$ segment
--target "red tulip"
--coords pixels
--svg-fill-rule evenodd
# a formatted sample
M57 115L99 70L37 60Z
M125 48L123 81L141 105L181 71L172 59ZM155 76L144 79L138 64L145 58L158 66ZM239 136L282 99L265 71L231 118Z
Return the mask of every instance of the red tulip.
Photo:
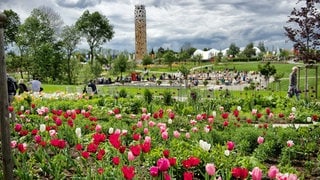
M133 178L135 174L134 170L135 172L135 170L134 166L123 166L121 169L122 172L124 177L126 180L130 180L133 179Z

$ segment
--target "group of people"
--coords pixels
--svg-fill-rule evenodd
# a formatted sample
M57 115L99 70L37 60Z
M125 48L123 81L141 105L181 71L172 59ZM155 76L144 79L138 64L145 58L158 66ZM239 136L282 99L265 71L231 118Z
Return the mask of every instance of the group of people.
M24 93L25 92L34 92L38 93L42 91L43 89L41 86L41 82L37 79L32 80L29 82L30 86L30 88L25 84L23 79L20 79L18 83L16 81L14 78L7 74L7 82L8 94L9 102L10 104L13 100L13 97L18 93L19 95Z

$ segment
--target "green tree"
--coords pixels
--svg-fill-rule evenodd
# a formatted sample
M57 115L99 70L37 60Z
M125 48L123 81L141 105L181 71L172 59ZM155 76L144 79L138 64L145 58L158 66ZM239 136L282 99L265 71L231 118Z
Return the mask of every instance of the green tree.
M142 60L142 64L143 66L147 66L153 63L153 61L151 57L152 56L146 55L145 55Z
M249 43L242 52L243 55L248 58L252 58L251 57L256 55L256 50L254 48L254 44L253 43Z
M320 61L319 55L320 55L318 51L315 50L319 49L320 41L319 39L320 35L320 14L317 8L320 4L320 0L298 0L297 3L305 2L305 6L299 4L299 8L294 8L291 13L287 22L288 25L284 27L287 36L294 44L295 49L299 50L299 55L306 64L311 60Z
M275 73L276 75L276 69L274 65L270 65L272 64L269 62L266 63L266 64L262 66L262 65L259 64L258 67L258 71L259 69L260 74L264 76L266 83L266 88L268 85L270 77L274 75Z
M39 69L53 69L52 72L57 66L57 68L61 65L61 61L50 61L50 63L56 62L58 64L51 64L47 68L49 62L46 58L53 58L48 56L51 52L56 55L60 53L59 49L60 45L56 41L57 33L55 30L59 29L61 20L59 15L49 8L44 7L40 7L32 10L31 14L19 28L19 32L17 38L17 43L21 53L23 52L28 55L27 58L22 58L28 62L24 63L29 65L27 70L35 77L43 78L47 77L46 71L43 72ZM58 52L54 53L52 49L57 48ZM59 57L55 56L52 60ZM53 76L54 79L59 76ZM48 53L44 52L48 50Z
M120 53L122 54L119 54L117 58L115 60L113 64L113 71L116 73L120 73L120 77L121 81L123 77L122 74L129 68L128 57L127 58L124 54Z
M63 67L64 65L63 58L62 43L47 43L43 44L40 44L36 49L37 52L34 55L33 68L34 77L40 78L42 80L49 83L54 83L61 82L61 81L63 77Z
M196 54L198 55L193 55L191 59L194 63L195 65L196 63L196 61L199 65L202 58L202 55L200 54Z
M182 61L186 62L190 57L190 56L187 51L183 50L179 53L178 58L179 56L179 62Z
M13 45L14 42L15 44L17 40L17 36L19 28L19 27L21 24L20 18L18 14L12 10L11 9L9 10L4 10L4 12L3 12L7 17L7 21L5 25L4 32L4 40L6 50L9 44Z
M274 82L278 84L276 85L280 88L278 89L281 89L281 83L280 83L282 78L284 77L284 73L282 72L280 73L275 73L274 76Z
M165 62L169 67L171 71L172 69L172 64L175 62L176 58L176 57L173 51L167 51L163 56Z
M82 34L85 37L90 49L90 55L91 65L93 65L94 50L104 43L112 39L114 35L113 26L109 24L109 20L103 15L98 12L95 12L91 14L87 9L78 20L77 20L75 25Z
M227 51L227 56L229 57L233 56L231 57L236 57L237 53L238 55L240 51L240 48L236 46L236 44L235 43L231 43L228 50Z
M189 87L188 86L188 76L190 73L190 68L189 70L186 66L182 65L183 66L180 66L178 70L179 70L179 72L183 75L185 82L185 88Z
M73 53L76 48L77 44L79 44L80 40L80 35L78 31L75 26L65 26L62 31L61 36L61 37L63 44L63 48L67 56L66 69L67 78L68 84L73 84L72 80L74 76L75 75L71 73L74 72L74 66L71 66L71 58Z

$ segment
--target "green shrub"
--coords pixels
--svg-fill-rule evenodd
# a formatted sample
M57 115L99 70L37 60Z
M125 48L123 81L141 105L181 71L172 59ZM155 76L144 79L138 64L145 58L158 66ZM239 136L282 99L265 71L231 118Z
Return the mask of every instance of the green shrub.
M163 103L166 105L171 105L173 102L172 95L170 91L165 91L163 94Z
M148 105L149 104L151 103L153 99L153 95L151 91L149 89L145 89L144 92L144 99Z
M121 89L119 93L119 97L122 98L126 98L127 97L127 93L125 89Z

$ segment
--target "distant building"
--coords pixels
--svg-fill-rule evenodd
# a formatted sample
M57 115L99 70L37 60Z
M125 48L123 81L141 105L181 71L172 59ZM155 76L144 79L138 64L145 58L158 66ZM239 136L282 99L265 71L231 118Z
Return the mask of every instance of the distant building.
M145 6L143 5L135 5L135 60L142 60L145 54L146 55L147 53L147 44L146 25L146 13Z

